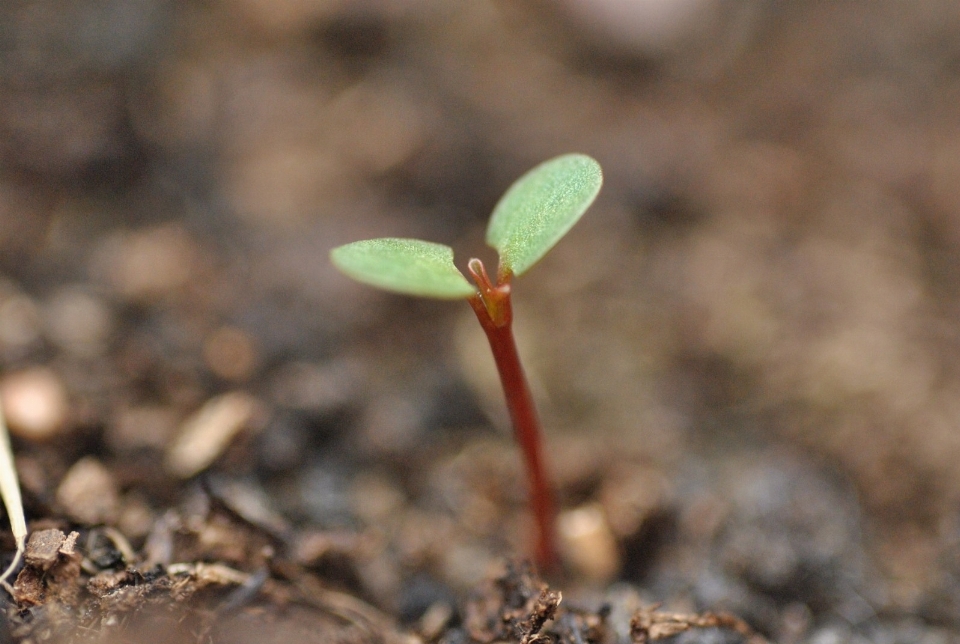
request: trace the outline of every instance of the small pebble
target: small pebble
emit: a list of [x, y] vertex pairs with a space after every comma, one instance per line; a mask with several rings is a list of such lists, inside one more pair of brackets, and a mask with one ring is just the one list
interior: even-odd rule
[[327, 116], [332, 144], [337, 151], [337, 158], [344, 163], [355, 166], [365, 174], [380, 174], [400, 165], [423, 147], [427, 135], [426, 118], [421, 105], [401, 87], [378, 81], [363, 81], [340, 93], [331, 104]]
[[242, 392], [232, 392], [211, 399], [181, 425], [178, 436], [167, 450], [165, 464], [167, 471], [180, 478], [188, 478], [205, 469], [217, 459], [239, 432], [248, 426], [256, 414], [259, 404], [257, 400], [250, 395]]
[[272, 400], [279, 405], [319, 415], [333, 412], [349, 404], [358, 396], [362, 381], [364, 381], [363, 365], [360, 361], [352, 359], [341, 359], [321, 364], [302, 362], [291, 362], [280, 367], [274, 376], [271, 385]]
[[68, 516], [81, 524], [94, 525], [112, 523], [118, 514], [120, 506], [120, 498], [116, 483], [109, 470], [93, 457], [84, 457], [75, 463], [68, 471], [62, 480], [56, 492], [56, 500]]
[[502, 564], [502, 558], [496, 554], [476, 544], [472, 545], [448, 537], [442, 541], [446, 546], [442, 554], [442, 569], [444, 578], [450, 580], [451, 585], [467, 588], [475, 586], [484, 580], [489, 579]]
[[398, 484], [378, 475], [370, 473], [361, 473], [356, 476], [351, 484], [349, 492], [351, 511], [369, 525], [381, 525], [393, 515], [403, 508], [405, 501], [404, 495]]
[[717, 4], [716, 0], [566, 0], [564, 4], [581, 25], [587, 27], [584, 31], [601, 48], [612, 51], [649, 55], [661, 55], [700, 35], [704, 24], [711, 18], [716, 19]]
[[590, 504], [560, 514], [558, 521], [561, 550], [564, 558], [580, 575], [594, 582], [605, 583], [614, 578], [620, 568], [620, 559], [617, 544], [603, 510], [598, 505]]
[[216, 375], [224, 379], [234, 381], [245, 381], [253, 374], [258, 362], [258, 354], [253, 338], [245, 332], [237, 328], [229, 326], [222, 326], [214, 331], [205, 338], [203, 346], [203, 358], [208, 368]]
[[323, 558], [330, 554], [341, 555], [354, 558], [365, 549], [369, 549], [369, 537], [357, 533], [344, 530], [326, 530], [322, 531], [311, 531], [296, 535], [293, 544], [292, 551], [294, 559], [297, 563], [308, 566], [315, 565]]
[[101, 355], [104, 351], [113, 327], [110, 310], [101, 299], [85, 291], [80, 287], [68, 287], [59, 291], [47, 302], [44, 313], [46, 332], [51, 341], [60, 348], [78, 357], [87, 358]]
[[235, 4], [236, 10], [245, 27], [261, 31], [272, 37], [294, 33], [325, 20], [330, 20], [339, 3], [315, 2], [303, 2], [299, 0], [238, 0]]
[[15, 465], [17, 474], [22, 490], [26, 493], [43, 499], [48, 494], [52, 486], [47, 468], [39, 456], [21, 453], [15, 456]]
[[24, 439], [38, 441], [48, 439], [60, 432], [65, 426], [68, 413], [67, 392], [58, 375], [47, 367], [35, 367], [15, 373], [9, 374], [0, 381], [0, 398], [11, 432]]
[[450, 604], [444, 601], [437, 601], [430, 606], [420, 619], [418, 629], [425, 641], [436, 641], [442, 635], [443, 631], [449, 624], [453, 616], [453, 610]]
[[111, 286], [123, 297], [138, 300], [153, 300], [181, 289], [196, 278], [199, 256], [199, 251], [195, 242], [181, 227], [170, 225], [133, 233], [121, 232], [107, 239], [95, 255], [93, 271], [98, 277]]
[[4, 299], [0, 305], [0, 346], [6, 351], [21, 351], [31, 346], [39, 340], [40, 336], [41, 317], [34, 302], [28, 297], [23, 295], [14, 295]]
[[366, 409], [359, 433], [359, 438], [364, 448], [375, 454], [392, 454], [405, 453], [417, 443], [425, 426], [424, 407], [419, 401], [407, 396], [386, 394], [373, 400]]
[[288, 533], [290, 528], [286, 519], [274, 509], [270, 499], [260, 485], [254, 481], [242, 479], [234, 479], [212, 475], [207, 480], [211, 495], [230, 510], [249, 524], [256, 526], [268, 534], [277, 535], [284, 535]]
[[159, 564], [165, 566], [169, 565], [172, 560], [174, 552], [174, 533], [181, 525], [181, 519], [173, 510], [169, 510], [155, 521], [144, 543], [144, 569], [150, 569]]
[[133, 491], [123, 499], [122, 507], [117, 520], [117, 528], [125, 535], [134, 539], [144, 538], [151, 532], [156, 517], [146, 500]]
[[631, 467], [617, 468], [605, 477], [598, 496], [606, 517], [609, 517], [610, 527], [617, 538], [623, 540], [631, 538], [640, 531], [645, 521], [651, 516], [663, 511], [667, 507], [669, 500], [669, 484], [664, 475], [658, 471], [633, 465]]
[[254, 225], [291, 229], [308, 220], [309, 214], [315, 212], [318, 203], [342, 201], [353, 182], [345, 173], [347, 169], [326, 147], [314, 141], [279, 141], [244, 150], [226, 160], [223, 190], [231, 206], [239, 217]]
[[143, 448], [160, 450], [168, 445], [177, 425], [177, 415], [172, 407], [153, 405], [142, 405], [118, 410], [106, 427], [105, 439], [113, 451], [118, 452], [132, 451]]

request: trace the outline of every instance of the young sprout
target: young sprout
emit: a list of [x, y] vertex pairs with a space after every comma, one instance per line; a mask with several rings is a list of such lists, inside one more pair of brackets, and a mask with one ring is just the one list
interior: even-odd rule
[[472, 307], [488, 339], [499, 373], [516, 439], [522, 450], [528, 476], [530, 502], [536, 525], [535, 560], [543, 569], [557, 566], [554, 499], [544, 463], [540, 423], [518, 354], [512, 330], [511, 279], [527, 271], [549, 251], [575, 224], [594, 200], [602, 184], [601, 168], [593, 158], [579, 154], [567, 154], [542, 163], [524, 175], [511, 186], [495, 207], [486, 231], [486, 242], [499, 253], [499, 263], [494, 283], [479, 259], [470, 259], [467, 268], [476, 285], [471, 285], [454, 264], [452, 249], [444, 245], [413, 239], [382, 238], [355, 242], [334, 249], [331, 254], [332, 263], [347, 275], [361, 282], [398, 293], [444, 299], [466, 299]]

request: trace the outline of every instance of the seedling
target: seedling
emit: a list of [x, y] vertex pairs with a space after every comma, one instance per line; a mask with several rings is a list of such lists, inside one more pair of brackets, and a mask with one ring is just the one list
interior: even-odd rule
[[472, 307], [489, 341], [503, 388], [516, 439], [522, 450], [528, 476], [530, 503], [536, 526], [535, 559], [542, 568], [554, 568], [557, 563], [555, 528], [555, 506], [544, 463], [540, 423], [518, 354], [512, 330], [511, 279], [527, 271], [549, 251], [574, 225], [594, 200], [602, 184], [601, 168], [596, 161], [585, 155], [567, 154], [542, 163], [516, 181], [496, 205], [487, 228], [486, 242], [499, 253], [499, 264], [494, 284], [480, 259], [470, 259], [467, 268], [476, 285], [471, 285], [453, 263], [453, 249], [444, 245], [413, 239], [383, 238], [355, 242], [333, 249], [330, 259], [342, 272], [361, 282], [399, 293], [443, 299], [466, 299]]

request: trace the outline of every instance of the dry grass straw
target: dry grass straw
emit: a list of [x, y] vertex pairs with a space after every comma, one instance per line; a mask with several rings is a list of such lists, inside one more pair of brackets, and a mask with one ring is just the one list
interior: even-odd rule
[[24, 514], [20, 488], [7, 426], [2, 407], [0, 404], [0, 495], [7, 512], [16, 544], [17, 550], [13, 561], [0, 576], [0, 584], [12, 594], [12, 589], [6, 580], [16, 570], [24, 553], [27, 530]]

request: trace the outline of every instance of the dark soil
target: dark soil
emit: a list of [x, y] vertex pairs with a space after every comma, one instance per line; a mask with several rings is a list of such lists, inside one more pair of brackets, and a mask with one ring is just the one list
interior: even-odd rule
[[[960, 75], [960, 12], [954, 2], [562, 1], [12, 0], [0, 4], [0, 396], [11, 430], [31, 537], [25, 564], [4, 596], [0, 642], [640, 643], [925, 644], [960, 642]], [[494, 263], [482, 242], [487, 215], [510, 182], [541, 160], [572, 150], [593, 155], [605, 169], [605, 187], [593, 209], [542, 263], [514, 284], [518, 344], [540, 405], [561, 508], [562, 569], [540, 577], [525, 561], [531, 539], [522, 472], [482, 333], [466, 304], [405, 299], [354, 284], [331, 268], [326, 255], [337, 244], [378, 235], [419, 237], [453, 245], [461, 267], [472, 254]], [[13, 559], [13, 537], [4, 530], [1, 564]]]

